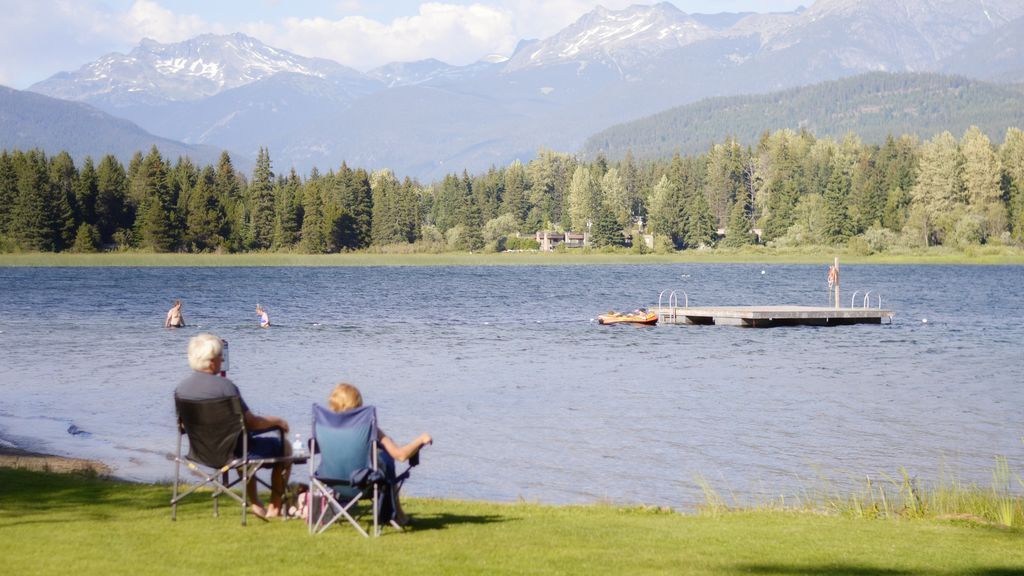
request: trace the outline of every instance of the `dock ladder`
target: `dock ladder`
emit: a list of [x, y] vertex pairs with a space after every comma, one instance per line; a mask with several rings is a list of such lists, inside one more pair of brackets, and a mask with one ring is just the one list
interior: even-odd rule
[[[882, 299], [881, 294], [872, 290], [869, 290], [864, 293], [861, 308], [868, 308], [870, 304], [870, 296], [874, 293], [877, 300], [877, 309], [882, 309]], [[855, 306], [857, 296], [862, 292], [858, 290], [853, 293], [851, 297], [851, 304], [850, 308], [854, 308]]]
[[[688, 307], [688, 296], [686, 292], [681, 290], [674, 290], [670, 291], [666, 289], [659, 292], [658, 307], [659, 320], [676, 322], [678, 315], [678, 294], [682, 293], [684, 300], [684, 309]], [[667, 303], [665, 302], [669, 311], [666, 313], [666, 306], [662, 304], [666, 293], [668, 293]]]

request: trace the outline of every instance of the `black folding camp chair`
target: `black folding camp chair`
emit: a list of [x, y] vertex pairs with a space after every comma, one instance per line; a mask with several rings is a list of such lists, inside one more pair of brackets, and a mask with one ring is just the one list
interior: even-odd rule
[[[207, 484], [213, 486], [214, 517], [219, 515], [219, 496], [224, 493], [239, 502], [242, 507], [242, 525], [246, 524], [248, 504], [245, 487], [260, 468], [271, 467], [276, 463], [290, 457], [270, 458], [249, 458], [247, 433], [240, 399], [237, 395], [209, 400], [186, 400], [175, 397], [178, 420], [178, 436], [175, 460], [175, 482], [171, 501], [172, 511], [172, 520], [176, 520], [176, 510], [178, 502]], [[182, 464], [202, 481], [179, 494]], [[182, 455], [182, 435], [188, 435], [189, 451], [186, 457]], [[282, 446], [284, 442], [283, 430], [272, 428], [258, 433], [278, 432], [281, 436]], [[239, 474], [232, 482], [229, 473], [233, 470]], [[206, 472], [203, 467], [212, 471]]]
[[379, 461], [376, 411], [372, 405], [337, 413], [314, 403], [313, 414], [310, 466], [309, 510], [307, 520], [311, 534], [320, 534], [342, 517], [365, 537], [369, 536], [358, 520], [361, 516], [355, 508], [361, 499], [369, 499], [372, 513], [372, 532], [379, 537], [381, 521], [397, 526], [393, 519], [394, 512], [393, 491], [409, 476], [409, 470], [398, 476], [389, 475]]

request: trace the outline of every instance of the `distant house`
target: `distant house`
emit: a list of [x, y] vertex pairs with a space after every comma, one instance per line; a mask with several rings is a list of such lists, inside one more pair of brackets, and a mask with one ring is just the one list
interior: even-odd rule
[[566, 248], [581, 248], [589, 245], [589, 235], [585, 233], [546, 231], [548, 230], [536, 231], [535, 239], [538, 243], [541, 251], [549, 251], [554, 250], [559, 244], [565, 244]]
[[588, 234], [582, 233], [566, 232], [565, 235], [564, 241], [567, 248], [581, 248], [589, 244], [589, 239]]

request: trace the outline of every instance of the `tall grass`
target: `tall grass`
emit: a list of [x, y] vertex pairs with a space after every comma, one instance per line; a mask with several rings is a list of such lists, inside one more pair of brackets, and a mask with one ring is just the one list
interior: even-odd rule
[[697, 482], [703, 493], [704, 501], [698, 508], [703, 515], [718, 516], [732, 511], [757, 510], [802, 510], [867, 519], [918, 518], [962, 520], [1011, 528], [1024, 528], [1024, 477], [1011, 471], [1007, 457], [996, 457], [991, 487], [963, 483], [954, 477], [944, 478], [931, 485], [910, 474], [905, 468], [901, 468], [898, 475], [879, 474], [877, 479], [867, 476], [860, 488], [845, 494], [826, 485], [826, 489], [807, 490], [787, 503], [784, 497], [746, 505], [735, 502], [731, 506], [705, 478], [698, 477]]
[[587, 249], [548, 253], [533, 252], [495, 253], [440, 252], [430, 245], [398, 245], [340, 254], [308, 254], [284, 252], [258, 252], [239, 254], [195, 254], [177, 253], [159, 254], [141, 251], [113, 252], [89, 254], [24, 252], [4, 253], [0, 246], [0, 266], [117, 266], [140, 267], [167, 266], [457, 266], [607, 264], [708, 263], [756, 263], [819, 264], [830, 261], [823, 254], [840, 256], [844, 263], [901, 264], [1024, 264], [1024, 248], [994, 247], [969, 253], [938, 247], [914, 251], [859, 255], [832, 247], [768, 248], [757, 246], [736, 249], [726, 248], [650, 254], [636, 254], [625, 250], [609, 253]]

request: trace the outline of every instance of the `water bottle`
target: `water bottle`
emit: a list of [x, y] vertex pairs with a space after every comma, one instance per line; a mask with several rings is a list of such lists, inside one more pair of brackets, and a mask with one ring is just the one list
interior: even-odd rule
[[302, 441], [301, 434], [296, 433], [292, 444], [293, 454], [298, 455], [302, 455], [305, 451], [305, 447]]

